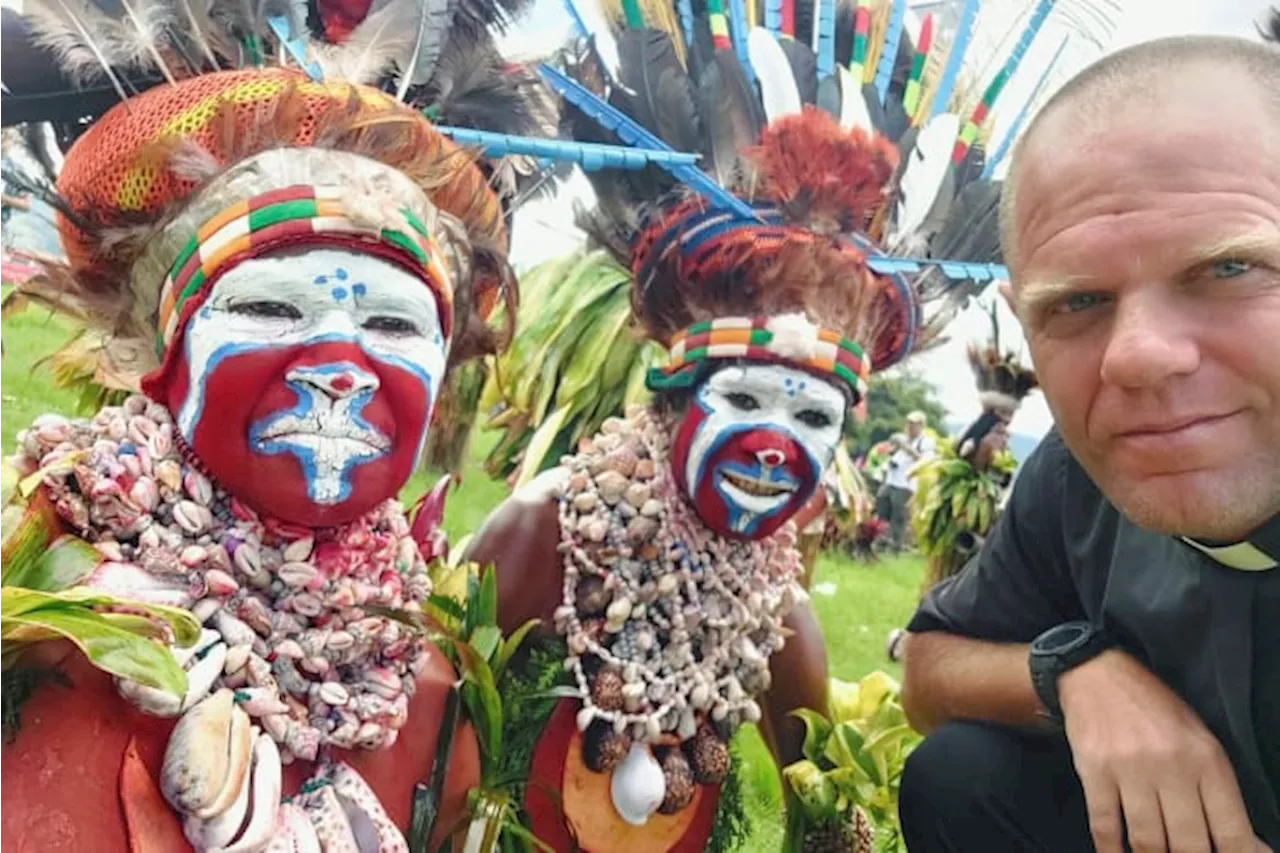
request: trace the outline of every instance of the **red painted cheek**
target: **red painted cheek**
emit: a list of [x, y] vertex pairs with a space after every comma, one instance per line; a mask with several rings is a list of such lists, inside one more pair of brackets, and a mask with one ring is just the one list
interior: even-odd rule
[[[311, 526], [327, 526], [352, 520], [395, 494], [412, 473], [424, 431], [430, 402], [421, 381], [408, 372], [369, 358], [360, 347], [345, 342], [318, 345], [256, 350], [223, 358], [205, 381], [204, 405], [190, 444], [195, 453], [226, 490], [264, 515]], [[297, 405], [298, 393], [285, 380], [292, 368], [347, 362], [376, 376], [380, 385], [359, 416], [391, 442], [390, 450], [380, 457], [357, 464], [348, 475], [350, 494], [339, 503], [318, 503], [309, 496], [307, 478], [300, 458], [292, 452], [263, 453], [249, 443], [251, 426]], [[172, 360], [164, 376], [150, 377], [146, 388], [155, 398], [164, 400], [176, 417], [191, 390], [185, 356]], [[343, 377], [337, 377], [330, 385], [340, 393]]]

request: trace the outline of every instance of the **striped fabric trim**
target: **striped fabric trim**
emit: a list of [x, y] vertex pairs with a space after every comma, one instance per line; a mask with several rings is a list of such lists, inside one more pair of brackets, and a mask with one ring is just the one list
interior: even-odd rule
[[668, 365], [650, 371], [645, 384], [654, 391], [692, 387], [705, 361], [717, 359], [744, 359], [789, 364], [808, 371], [833, 375], [854, 390], [854, 406], [866, 396], [872, 361], [858, 344], [843, 337], [837, 332], [814, 325], [793, 315], [785, 317], [725, 317], [694, 324], [673, 337]]
[[424, 224], [409, 209], [399, 211], [402, 222], [382, 226], [350, 219], [342, 199], [343, 189], [301, 185], [274, 190], [239, 202], [218, 213], [198, 229], [175, 260], [161, 288], [158, 313], [158, 351], [162, 357], [179, 332], [184, 306], [194, 297], [201, 297], [216, 273], [232, 259], [259, 254], [285, 243], [304, 243], [315, 235], [350, 236], [353, 243], [377, 241], [402, 256], [439, 298], [446, 328], [452, 313], [452, 284], [442, 255]]

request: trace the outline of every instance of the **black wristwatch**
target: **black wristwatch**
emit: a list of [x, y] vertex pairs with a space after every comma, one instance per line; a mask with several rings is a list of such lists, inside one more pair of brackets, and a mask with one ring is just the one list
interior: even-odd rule
[[1033, 686], [1049, 718], [1059, 724], [1063, 722], [1057, 687], [1059, 677], [1064, 673], [1088, 661], [1116, 645], [1105, 632], [1086, 621], [1076, 621], [1061, 624], [1044, 632], [1031, 643], [1029, 660]]

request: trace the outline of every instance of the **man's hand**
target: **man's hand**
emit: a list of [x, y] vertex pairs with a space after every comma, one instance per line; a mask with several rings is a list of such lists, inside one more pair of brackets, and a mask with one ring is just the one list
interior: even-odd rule
[[1098, 853], [1122, 853], [1125, 830], [1134, 853], [1200, 853], [1262, 853], [1270, 848], [1256, 839], [1232, 767], [1221, 745], [1189, 706], [1141, 664], [1125, 653], [1113, 649], [1059, 677], [1059, 694], [1068, 739], [1085, 794], [1091, 830]]

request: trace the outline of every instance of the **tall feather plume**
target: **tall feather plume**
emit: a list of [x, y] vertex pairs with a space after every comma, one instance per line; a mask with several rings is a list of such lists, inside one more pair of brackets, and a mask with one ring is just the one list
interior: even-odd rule
[[129, 99], [114, 67], [128, 65], [118, 47], [124, 37], [120, 25], [85, 0], [28, 0], [23, 10], [35, 37], [34, 43], [51, 51], [62, 69], [72, 81], [81, 84], [105, 75], [123, 102]]
[[173, 84], [174, 78], [160, 52], [160, 47], [167, 39], [167, 34], [173, 23], [172, 11], [166, 0], [94, 0], [105, 14], [115, 17], [119, 24], [117, 49], [127, 67], [143, 69], [153, 68], [161, 73], [169, 83]]
[[[601, 0], [598, 5], [615, 36], [629, 28], [635, 28], [634, 21], [642, 21], [645, 26], [664, 32], [671, 38], [674, 51], [680, 63], [684, 66], [688, 61], [682, 22], [678, 12], [671, 0]], [[628, 26], [628, 20], [633, 21], [632, 25]]]
[[223, 43], [223, 34], [215, 29], [209, 13], [212, 0], [175, 0], [179, 10], [176, 14], [175, 28], [193, 42], [199, 49], [201, 55], [208, 63], [208, 69], [216, 69], [219, 65], [218, 52], [225, 56], [227, 52]]
[[756, 96], [732, 52], [716, 51], [712, 61], [704, 71], [698, 87], [699, 112], [706, 135], [710, 158], [710, 168], [717, 180], [726, 187], [754, 186], [754, 171], [741, 160], [741, 152], [758, 141], [764, 122]]
[[404, 101], [410, 86], [427, 84], [433, 74], [444, 47], [456, 8], [456, 0], [420, 0], [419, 17], [416, 37], [411, 52], [399, 68], [400, 79], [396, 93], [397, 99]]
[[457, 8], [454, 14], [453, 25], [467, 30], [474, 36], [485, 30], [492, 30], [499, 33], [505, 33], [514, 21], [526, 12], [532, 4], [534, 0], [455, 0]]
[[847, 67], [852, 59], [855, 33], [855, 22], [857, 5], [855, 0], [838, 0], [835, 5], [834, 58], [837, 65]]
[[779, 43], [788, 61], [802, 104], [817, 104], [818, 79], [817, 58], [810, 47], [797, 39], [783, 38]]
[[636, 29], [628, 27], [617, 35], [620, 82], [636, 93], [634, 117], [678, 151], [698, 151], [702, 148], [697, 108], [692, 83], [680, 62], [670, 35], [662, 30], [651, 28]]
[[431, 81], [411, 100], [427, 104], [445, 123], [518, 135], [533, 132], [536, 122], [522, 88], [528, 85], [527, 69], [523, 73], [519, 67], [508, 67], [487, 32], [476, 36], [462, 30], [454, 30], [445, 45]]
[[47, 181], [33, 178], [20, 168], [15, 168], [5, 165], [0, 170], [3, 180], [14, 187], [39, 199], [55, 209], [82, 230], [89, 231], [96, 230], [96, 226], [87, 220], [61, 197]]

